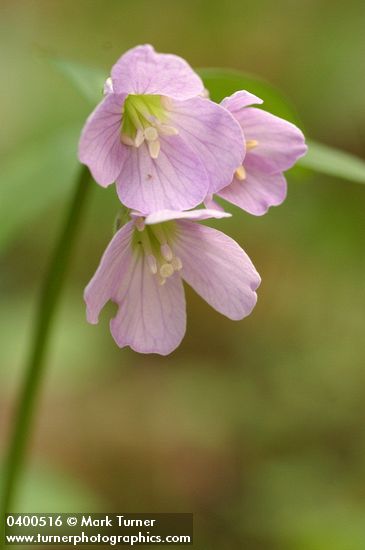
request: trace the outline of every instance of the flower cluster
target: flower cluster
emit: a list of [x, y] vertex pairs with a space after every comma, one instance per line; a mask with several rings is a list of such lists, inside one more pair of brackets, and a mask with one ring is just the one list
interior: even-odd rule
[[[105, 187], [115, 182], [119, 199], [128, 210], [130, 221], [117, 231], [106, 250], [95, 274], [84, 292], [89, 323], [97, 323], [100, 311], [109, 299], [118, 304], [118, 312], [110, 324], [113, 337], [120, 347], [129, 346], [137, 352], [168, 354], [178, 346], [184, 336], [186, 324], [185, 301], [182, 280], [184, 280], [214, 308], [231, 319], [237, 320], [249, 315], [255, 305], [260, 278], [250, 259], [235, 241], [221, 232], [198, 223], [202, 219], [229, 217], [214, 200], [214, 194], [255, 215], [264, 214], [270, 206], [281, 204], [286, 194], [286, 183], [283, 172], [292, 166], [306, 151], [303, 134], [294, 125], [251, 105], [263, 103], [260, 99], [245, 91], [238, 91], [219, 105], [210, 100], [201, 79], [183, 59], [174, 55], [156, 53], [150, 45], [144, 45], [128, 50], [114, 66], [104, 88], [104, 98], [89, 117], [82, 132], [79, 147], [79, 160], [88, 166], [96, 182]], [[191, 210], [204, 203], [206, 208]]]

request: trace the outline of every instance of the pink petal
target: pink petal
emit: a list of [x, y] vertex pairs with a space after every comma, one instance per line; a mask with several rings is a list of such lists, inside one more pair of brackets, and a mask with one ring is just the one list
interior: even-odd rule
[[184, 336], [186, 325], [185, 299], [181, 278], [176, 274], [168, 279], [162, 287], [158, 282], [157, 277], [152, 275], [148, 268], [143, 254], [131, 247], [131, 240], [134, 229], [134, 222], [127, 222], [115, 235], [106, 250], [95, 274], [85, 290], [84, 296], [87, 307], [87, 318], [90, 323], [96, 324], [101, 310], [110, 299], [119, 306], [117, 316], [112, 319], [110, 325], [112, 334], [119, 347], [129, 346], [136, 351], [143, 353], [157, 353], [165, 355], [174, 350], [179, 344]]
[[220, 211], [224, 211], [223, 207], [218, 203], [214, 200], [214, 198], [213, 194], [208, 194], [206, 198], [204, 200], [204, 205], [207, 209], [211, 209]]
[[303, 133], [293, 124], [260, 109], [247, 107], [243, 109], [235, 115], [243, 130], [246, 140], [254, 140], [258, 141], [257, 146], [247, 151], [244, 164], [247, 169], [251, 168], [269, 173], [281, 172], [287, 170], [293, 166], [297, 160], [305, 154], [307, 150]]
[[225, 186], [231, 181], [235, 170], [243, 161], [245, 150], [244, 140], [240, 126], [229, 112], [222, 107], [207, 99], [197, 97], [183, 102], [179, 101], [171, 101], [169, 106], [170, 124], [178, 129], [180, 136], [199, 154], [205, 165], [210, 181], [209, 192], [213, 193]]
[[183, 141], [180, 136], [160, 136], [161, 149], [157, 159], [152, 159], [145, 142], [139, 148], [129, 147], [128, 155], [124, 163], [123, 168], [117, 180], [117, 189], [119, 197], [122, 203], [145, 214], [155, 211], [166, 209], [184, 210], [195, 207], [204, 199], [209, 185], [208, 176], [202, 163], [197, 155]]
[[263, 100], [254, 95], [247, 91], [239, 91], [224, 99], [221, 103], [222, 107], [228, 109], [234, 116], [238, 112], [243, 108], [255, 104], [262, 104]]
[[131, 241], [134, 228], [133, 222], [127, 222], [115, 235], [106, 249], [96, 272], [84, 291], [84, 297], [87, 307], [87, 321], [93, 324], [98, 323], [99, 314], [106, 303], [110, 300], [116, 301], [118, 292], [122, 288], [126, 289], [126, 283], [127, 275], [134, 263], [131, 245]]
[[114, 91], [117, 93], [134, 94], [153, 94], [164, 95], [179, 99], [187, 99], [195, 96], [203, 92], [204, 86], [200, 78], [193, 70], [184, 59], [175, 55], [157, 53], [151, 45], [142, 45], [125, 52], [113, 67], [111, 74], [113, 82]]
[[238, 206], [244, 210], [254, 215], [264, 215], [270, 207], [280, 205], [286, 197], [287, 187], [285, 178], [281, 173], [275, 174], [268, 174], [261, 172], [246, 169], [246, 180], [240, 181], [235, 178], [231, 184], [219, 192], [218, 195], [228, 201]]
[[158, 282], [157, 277], [151, 274], [143, 255], [140, 255], [129, 274], [124, 286], [123, 291], [119, 292], [116, 300], [120, 307], [116, 316], [110, 322], [111, 333], [119, 347], [129, 346], [134, 350], [140, 353], [154, 353], [166, 355], [178, 347], [185, 333], [186, 327], [186, 311], [184, 291], [181, 278], [176, 274], [169, 278], [162, 287]]
[[175, 253], [181, 258], [183, 266], [181, 273], [183, 278], [216, 310], [234, 320], [241, 319], [250, 314], [256, 303], [257, 297], [255, 291], [260, 283], [260, 278], [248, 256], [234, 240], [217, 230], [189, 221], [179, 221], [174, 248]]
[[88, 166], [95, 180], [102, 186], [107, 186], [115, 181], [121, 170], [126, 153], [126, 147], [122, 144], [120, 139], [122, 108], [124, 100], [124, 96], [109, 93], [89, 116], [82, 132], [79, 144], [79, 161]]
[[152, 213], [148, 215], [145, 219], [145, 225], [151, 225], [171, 220], [185, 219], [196, 220], [204, 220], [212, 218], [219, 219], [229, 217], [231, 217], [231, 214], [220, 210], [210, 209], [199, 209], [191, 211], [181, 212], [171, 210], [164, 210]]

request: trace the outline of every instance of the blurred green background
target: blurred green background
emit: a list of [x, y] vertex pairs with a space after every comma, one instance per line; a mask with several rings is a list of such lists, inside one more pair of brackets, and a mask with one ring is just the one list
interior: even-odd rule
[[[108, 307], [97, 327], [86, 324], [82, 292], [111, 236], [118, 203], [113, 189], [93, 187], [50, 347], [47, 376], [18, 509], [29, 511], [100, 511], [129, 512], [192, 511], [195, 515], [195, 549], [303, 550], [363, 550], [365, 546], [365, 383], [364, 186], [309, 173], [290, 176], [288, 201], [261, 219], [241, 213], [216, 225], [237, 239], [253, 260], [263, 279], [257, 307], [249, 319], [234, 323], [219, 315], [188, 289], [188, 331], [181, 347], [168, 358], [139, 355], [116, 347], [107, 328], [113, 306]], [[108, 70], [124, 50], [140, 43], [152, 43], [157, 50], [182, 55], [195, 67], [224, 66], [258, 74], [283, 91], [295, 108], [308, 136], [364, 157], [365, 143], [365, 4], [362, 0], [248, 1], [156, 0], [0, 0], [1, 121], [0, 166], [24, 171], [23, 181], [27, 182], [27, 165], [16, 159], [38, 162], [37, 143], [74, 125], [76, 136], [91, 107], [45, 59], [47, 53]], [[40, 283], [64, 214], [73, 169], [64, 165], [65, 150], [61, 147], [58, 171], [49, 172], [50, 183], [55, 177], [68, 191], [34, 218], [25, 221], [10, 240], [1, 259], [0, 448], [4, 453], [31, 331]], [[48, 187], [31, 180], [8, 218], [21, 217], [28, 204], [43, 200]], [[48, 162], [48, 147], [44, 147], [44, 165]], [[74, 139], [69, 148], [74, 156]]]

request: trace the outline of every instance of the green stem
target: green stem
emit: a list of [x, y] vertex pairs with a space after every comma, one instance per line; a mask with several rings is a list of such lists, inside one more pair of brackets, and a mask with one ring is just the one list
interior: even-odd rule
[[88, 191], [91, 177], [87, 168], [82, 166], [74, 194], [62, 229], [51, 259], [41, 292], [38, 308], [32, 344], [26, 366], [25, 376], [20, 393], [18, 406], [15, 416], [3, 478], [3, 492], [0, 498], [0, 515], [1, 533], [0, 543], [4, 541], [5, 514], [11, 510], [18, 490], [20, 476], [25, 459], [27, 445], [35, 413], [36, 404], [45, 367], [45, 356], [52, 324], [69, 264], [72, 250], [79, 228], [86, 196]]

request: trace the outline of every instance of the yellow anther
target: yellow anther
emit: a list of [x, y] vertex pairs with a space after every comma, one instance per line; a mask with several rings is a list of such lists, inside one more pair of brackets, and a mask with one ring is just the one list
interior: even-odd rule
[[256, 147], [260, 143], [256, 140], [252, 139], [253, 140], [247, 140], [246, 143], [246, 149], [249, 150], [250, 150]]
[[246, 179], [246, 171], [245, 169], [242, 165], [235, 170], [235, 175], [238, 180], [243, 181]]

